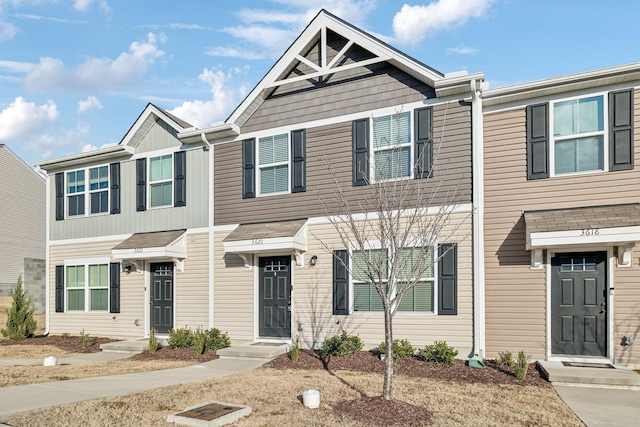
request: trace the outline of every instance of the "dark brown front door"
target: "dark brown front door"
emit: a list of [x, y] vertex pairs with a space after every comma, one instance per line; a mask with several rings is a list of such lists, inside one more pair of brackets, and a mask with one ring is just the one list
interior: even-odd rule
[[551, 331], [552, 351], [553, 355], [597, 356], [602, 357], [606, 356], [607, 323], [606, 264], [606, 252], [590, 253], [560, 254], [552, 258], [551, 321]]
[[173, 328], [173, 263], [155, 263], [151, 264], [151, 326], [155, 329], [157, 333], [166, 334]]
[[259, 336], [264, 337], [291, 338], [291, 290], [290, 257], [261, 257], [259, 264]]

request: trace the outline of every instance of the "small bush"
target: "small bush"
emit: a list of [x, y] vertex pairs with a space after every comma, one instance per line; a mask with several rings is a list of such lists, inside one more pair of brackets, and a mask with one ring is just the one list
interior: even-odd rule
[[2, 335], [10, 340], [18, 340], [33, 337], [37, 326], [33, 316], [34, 312], [34, 308], [31, 299], [26, 290], [23, 289], [21, 275], [16, 286], [11, 293], [12, 299], [12, 305], [7, 311], [6, 329], [0, 331]]
[[193, 347], [197, 356], [202, 355], [206, 349], [206, 342], [207, 334], [199, 328], [193, 333]]
[[364, 345], [358, 335], [348, 335], [344, 329], [341, 334], [333, 336], [325, 341], [322, 347], [321, 352], [323, 356], [352, 356], [363, 348]]
[[61, 338], [62, 340], [66, 340], [70, 338], [72, 336], [67, 332], [63, 333], [62, 332]]
[[[414, 356], [415, 352], [414, 348], [406, 338], [402, 340], [393, 340], [393, 357], [395, 361], [400, 359]], [[381, 354], [386, 354], [386, 345], [383, 341], [380, 345], [378, 349]]]
[[516, 362], [513, 357], [511, 352], [510, 351], [507, 351], [499, 353], [499, 357], [496, 360], [497, 363], [512, 368], [516, 365]]
[[150, 336], [148, 344], [148, 348], [149, 352], [153, 354], [154, 353], [158, 350], [159, 346], [159, 342], [156, 335], [156, 331], [153, 327], [150, 332]]
[[292, 345], [291, 349], [289, 353], [290, 360], [294, 361], [292, 362], [297, 362], [299, 359], [300, 348], [299, 343], [299, 338], [296, 338]]
[[523, 380], [526, 378], [528, 367], [529, 361], [529, 357], [525, 355], [524, 351], [520, 351], [518, 354], [517, 360], [515, 364], [515, 375], [519, 380]]
[[231, 345], [231, 341], [229, 337], [227, 332], [222, 333], [219, 329], [215, 328], [211, 328], [211, 329], [204, 331], [205, 335], [205, 345], [207, 350], [216, 351], [220, 349], [228, 347]]
[[452, 366], [455, 365], [455, 357], [458, 353], [458, 351], [448, 345], [447, 345], [446, 341], [435, 341], [435, 343], [431, 345], [427, 345], [425, 348], [420, 351], [420, 358], [428, 362], [432, 362], [443, 363], [448, 364]]
[[80, 333], [79, 339], [80, 341], [81, 346], [83, 349], [87, 347], [90, 341], [89, 334], [86, 334], [83, 327]]
[[185, 327], [186, 328], [172, 329], [169, 332], [169, 337], [168, 344], [170, 348], [185, 348], [192, 347], [194, 337], [193, 333], [190, 329]]

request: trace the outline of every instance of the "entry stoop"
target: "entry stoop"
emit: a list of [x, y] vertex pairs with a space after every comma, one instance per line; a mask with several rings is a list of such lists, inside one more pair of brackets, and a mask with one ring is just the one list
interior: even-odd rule
[[217, 350], [217, 355], [222, 359], [236, 359], [243, 358], [247, 359], [270, 360], [288, 351], [288, 345], [283, 343], [255, 343], [249, 342]]
[[129, 340], [106, 343], [100, 345], [100, 349], [104, 352], [108, 352], [129, 353], [135, 354], [140, 353], [148, 349], [148, 339], [138, 339], [134, 340]]
[[586, 386], [630, 389], [635, 390], [640, 390], [640, 375], [632, 370], [620, 365], [596, 364], [587, 364], [568, 366], [560, 362], [538, 361], [537, 364], [541, 372], [546, 379], [554, 385], [560, 386], [563, 385]]

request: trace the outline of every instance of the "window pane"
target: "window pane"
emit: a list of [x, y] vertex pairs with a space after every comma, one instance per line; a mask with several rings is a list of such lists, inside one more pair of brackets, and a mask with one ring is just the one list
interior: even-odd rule
[[263, 165], [288, 161], [288, 133], [278, 135], [260, 138], [259, 141], [259, 165]]
[[575, 100], [565, 101], [554, 104], [554, 136], [569, 136], [583, 133], [603, 131], [604, 127], [603, 96], [597, 96]]
[[354, 311], [383, 311], [382, 300], [373, 286], [369, 284], [357, 283], [354, 286]]
[[85, 279], [85, 266], [67, 266], [65, 275], [66, 279], [66, 287], [84, 287]]
[[400, 280], [406, 280], [416, 278], [430, 278], [434, 277], [433, 264], [433, 251], [427, 248], [413, 247], [411, 248], [404, 248], [399, 251], [396, 261], [396, 278]]
[[573, 135], [577, 133], [576, 120], [577, 113], [576, 112], [576, 101], [566, 101], [554, 104], [554, 136], [560, 136]]
[[90, 310], [108, 310], [108, 289], [91, 289], [90, 292]]
[[165, 183], [153, 184], [150, 185], [151, 193], [151, 207], [164, 206], [172, 204], [172, 182], [163, 182]]
[[84, 170], [69, 172], [67, 174], [67, 193], [70, 194], [79, 192], [83, 192], [85, 189], [84, 174]]
[[85, 306], [85, 293], [84, 289], [76, 289], [72, 290], [67, 290], [67, 309], [70, 311], [83, 311]]
[[82, 195], [68, 196], [68, 216], [76, 216], [85, 214], [85, 198], [84, 194], [80, 194]]
[[604, 170], [604, 151], [603, 136], [594, 137], [556, 141], [554, 149], [555, 159], [555, 173], [558, 174], [596, 170]]
[[108, 166], [101, 166], [103, 167], [93, 168], [89, 170], [89, 180], [90, 190], [96, 190], [101, 189], [108, 188]]
[[93, 214], [99, 213], [103, 213], [108, 211], [108, 191], [103, 191], [99, 192], [90, 193], [90, 213]]
[[173, 168], [172, 161], [172, 154], [167, 155], [150, 159], [150, 181], [156, 181], [167, 180], [172, 178], [172, 172]]
[[398, 306], [398, 311], [410, 311], [433, 312], [433, 282], [419, 282], [405, 293]]
[[405, 144], [410, 142], [410, 128], [411, 130], [410, 115], [408, 112], [373, 118], [374, 134], [374, 149], [388, 147], [400, 144]]
[[390, 179], [409, 176], [411, 168], [410, 163], [410, 147], [404, 147], [402, 148], [394, 148], [387, 150], [383, 150], [375, 152], [375, 176], [376, 180]]
[[98, 265], [89, 265], [89, 287], [108, 287], [108, 264], [100, 264]]
[[[388, 260], [386, 254], [386, 252], [381, 249], [377, 249], [373, 250], [369, 250], [364, 252], [358, 251], [354, 251], [352, 255], [353, 261], [353, 279], [360, 281], [369, 281], [367, 274], [368, 269], [366, 260], [369, 259], [369, 263], [373, 265], [372, 270], [379, 270], [382, 276], [385, 280], [388, 276]], [[376, 273], [376, 271], [371, 271], [371, 273]]]
[[279, 166], [260, 169], [260, 190], [261, 194], [265, 194], [288, 191], [288, 180], [289, 174], [288, 169], [288, 165]]

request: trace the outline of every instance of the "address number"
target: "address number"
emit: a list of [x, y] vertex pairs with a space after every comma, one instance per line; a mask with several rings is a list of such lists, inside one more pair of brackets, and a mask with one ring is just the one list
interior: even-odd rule
[[143, 248], [134, 248], [134, 253], [141, 253], [143, 252]]
[[258, 245], [263, 244], [263, 239], [253, 239], [252, 242], [253, 245]]
[[592, 236], [599, 235], [599, 229], [597, 228], [588, 228], [584, 229], [581, 229], [581, 233], [580, 236]]

